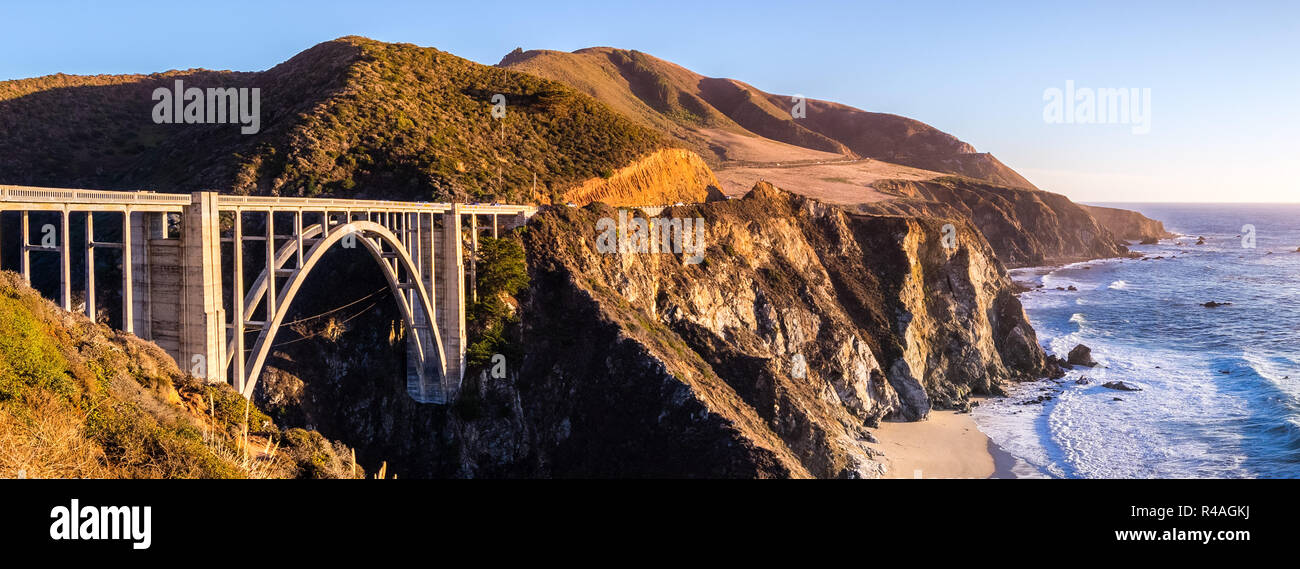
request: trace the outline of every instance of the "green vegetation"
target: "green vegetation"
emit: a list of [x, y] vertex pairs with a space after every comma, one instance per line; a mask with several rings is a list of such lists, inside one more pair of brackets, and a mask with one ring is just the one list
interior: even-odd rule
[[501, 353], [511, 360], [516, 360], [518, 347], [514, 337], [517, 333], [519, 319], [509, 302], [511, 297], [528, 285], [529, 280], [522, 241], [508, 237], [499, 239], [489, 238], [481, 239], [476, 269], [477, 302], [472, 305], [467, 318], [469, 345], [466, 353], [469, 366], [481, 366], [489, 363], [493, 354]]
[[21, 397], [26, 387], [47, 390], [65, 397], [71, 397], [77, 390], [66, 372], [68, 364], [50, 338], [41, 332], [41, 325], [11, 294], [0, 297], [0, 329], [5, 331], [0, 337], [0, 404]]
[[[159, 347], [93, 323], [81, 316], [62, 312], [10, 272], [0, 273], [0, 373], [0, 478], [20, 476], [47, 478], [221, 478], [321, 476], [324, 471], [336, 476], [350, 476], [353, 469], [339, 466], [337, 448], [332, 462], [319, 460], [321, 441], [284, 437], [266, 415], [225, 384], [209, 385], [183, 374]], [[313, 462], [320, 462], [331, 469], [316, 468]]]

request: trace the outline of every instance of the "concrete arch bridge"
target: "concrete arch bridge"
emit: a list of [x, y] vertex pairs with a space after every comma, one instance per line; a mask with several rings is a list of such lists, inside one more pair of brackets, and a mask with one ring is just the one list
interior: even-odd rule
[[[57, 299], [65, 310], [74, 310], [74, 289], [83, 296], [86, 315], [96, 318], [97, 286], [120, 286], [120, 315], [114, 315], [123, 330], [159, 344], [185, 370], [211, 381], [225, 381], [250, 398], [278, 333], [306, 278], [327, 259], [326, 253], [336, 247], [358, 247], [368, 251], [394, 294], [406, 329], [408, 394], [419, 402], [448, 403], [454, 399], [464, 373], [466, 290], [473, 290], [473, 269], [466, 267], [466, 250], [476, 255], [481, 231], [493, 234], [524, 224], [537, 210], [534, 206], [235, 196], [206, 192], [175, 194], [0, 186], [0, 213], [11, 212], [0, 220], [18, 227], [0, 227], [0, 252], [17, 252], [17, 269], [30, 284], [35, 270], [57, 264], [58, 282]], [[96, 280], [96, 252], [116, 251], [121, 279], [107, 285]], [[73, 257], [84, 274], [73, 284]], [[33, 263], [33, 255], [46, 255], [56, 262]], [[96, 232], [96, 221], [110, 226]], [[74, 226], [81, 239], [73, 244]], [[6, 267], [15, 260], [0, 258]]]

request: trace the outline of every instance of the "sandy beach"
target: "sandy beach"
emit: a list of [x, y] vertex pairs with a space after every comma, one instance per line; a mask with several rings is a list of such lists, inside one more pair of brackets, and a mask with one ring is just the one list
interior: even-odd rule
[[1015, 478], [1011, 471], [1015, 459], [999, 449], [979, 430], [970, 414], [936, 410], [931, 412], [928, 420], [917, 422], [882, 422], [875, 434], [880, 443], [873, 446], [885, 454], [885, 463], [889, 469], [884, 478]]

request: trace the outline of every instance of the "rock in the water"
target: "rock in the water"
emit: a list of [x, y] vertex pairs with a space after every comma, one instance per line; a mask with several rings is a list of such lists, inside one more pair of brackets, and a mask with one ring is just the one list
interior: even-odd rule
[[1196, 245], [1203, 245], [1206, 243], [1204, 237], [1199, 237], [1195, 244]]
[[1069, 286], [1068, 286], [1066, 290], [1071, 291], [1076, 291], [1078, 290], [1075, 286], [1071, 285]]
[[1091, 352], [1090, 348], [1081, 344], [1077, 344], [1068, 354], [1067, 361], [1072, 365], [1080, 365], [1092, 367], [1098, 365], [1091, 357]]
[[1151, 245], [1158, 244], [1158, 239], [1154, 237], [1150, 237], [1142, 240], [1139, 244], [1146, 245]]
[[1222, 302], [1210, 301], [1202, 304], [1201, 306], [1209, 308], [1215, 308], [1221, 306], [1227, 306], [1233, 304], [1230, 302]]
[[1141, 391], [1141, 388], [1131, 384], [1121, 381], [1111, 381], [1103, 384], [1104, 387], [1116, 390], [1127, 391]]

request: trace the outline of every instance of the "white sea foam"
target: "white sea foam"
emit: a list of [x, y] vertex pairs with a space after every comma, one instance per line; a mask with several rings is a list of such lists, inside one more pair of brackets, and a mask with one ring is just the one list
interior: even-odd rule
[[[1047, 351], [1063, 357], [1077, 344], [1088, 344], [1100, 366], [1075, 368], [1059, 381], [1045, 380], [1010, 386], [1010, 397], [991, 399], [975, 409], [976, 422], [1000, 447], [1044, 473], [1064, 477], [1300, 477], [1300, 464], [1293, 459], [1300, 442], [1300, 343], [1300, 253], [1293, 252], [1300, 243], [1300, 207], [1170, 206], [1172, 213], [1155, 210], [1148, 214], [1165, 221], [1169, 229], [1193, 236], [1181, 245], [1133, 246], [1151, 260], [1123, 259], [1079, 263], [1051, 270], [1027, 269], [1017, 271], [1044, 284], [1043, 288], [1021, 295], [1021, 301]], [[1257, 249], [1243, 248], [1235, 236], [1243, 222], [1259, 227]], [[1143, 391], [1118, 391], [1102, 386], [1110, 380], [1140, 385]], [[1200, 306], [1210, 300], [1234, 303], [1213, 310]], [[1197, 235], [1206, 235], [1209, 245], [1193, 246]], [[1074, 285], [1079, 291], [1056, 291]]]

